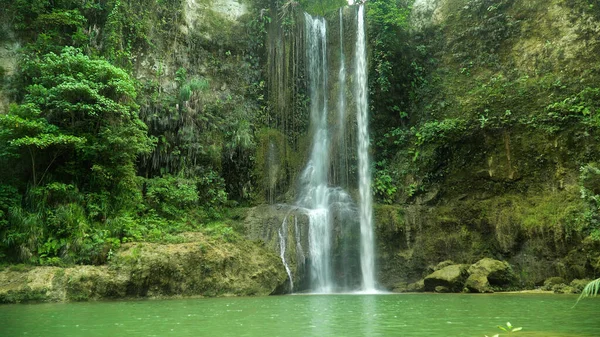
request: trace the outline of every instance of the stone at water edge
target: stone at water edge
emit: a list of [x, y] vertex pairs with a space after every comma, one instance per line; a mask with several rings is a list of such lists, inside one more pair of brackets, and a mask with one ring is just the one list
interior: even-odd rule
[[452, 292], [458, 292], [462, 291], [464, 283], [468, 276], [467, 269], [468, 265], [457, 264], [448, 266], [436, 271], [429, 275], [424, 280], [424, 285], [425, 291], [436, 291], [436, 288], [440, 286], [446, 288]]
[[471, 275], [481, 275], [486, 277], [491, 286], [508, 286], [516, 280], [516, 276], [511, 267], [507, 262], [488, 258], [484, 258], [469, 267], [468, 272]]
[[418, 281], [413, 283], [408, 284], [407, 289], [408, 292], [421, 292], [425, 291], [424, 280], [422, 279]]
[[465, 283], [464, 287], [468, 292], [477, 293], [492, 293], [493, 291], [490, 286], [488, 279], [485, 275], [476, 273], [478, 274], [471, 274], [467, 279]]

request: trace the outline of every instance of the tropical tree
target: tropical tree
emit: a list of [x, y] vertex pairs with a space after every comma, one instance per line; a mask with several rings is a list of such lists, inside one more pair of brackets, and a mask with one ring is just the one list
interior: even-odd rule
[[[78, 49], [66, 46], [59, 54], [51, 53], [40, 55], [33, 53], [23, 55], [20, 64], [20, 87], [16, 89], [25, 93], [20, 104], [12, 106], [7, 115], [0, 115], [0, 160], [6, 169], [1, 175], [6, 196], [1, 206], [0, 248], [15, 259], [24, 260], [70, 256], [83, 261], [94, 262], [94, 254], [102, 254], [101, 245], [118, 235], [119, 229], [107, 229], [116, 222], [112, 220], [134, 210], [141, 201], [141, 187], [135, 166], [138, 156], [151, 152], [154, 142], [147, 134], [147, 126], [139, 119], [134, 82], [126, 72], [104, 60], [91, 58]], [[15, 189], [21, 196], [20, 203], [14, 200]]]

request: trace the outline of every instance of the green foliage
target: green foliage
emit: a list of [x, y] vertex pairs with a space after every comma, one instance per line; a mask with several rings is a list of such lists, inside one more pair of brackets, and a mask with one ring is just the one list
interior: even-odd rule
[[146, 179], [146, 187], [145, 200], [151, 208], [156, 209], [163, 217], [170, 218], [181, 217], [184, 213], [197, 205], [199, 200], [198, 191], [194, 180], [166, 175], [165, 177]]
[[[381, 118], [382, 125], [389, 124], [389, 119], [399, 121], [407, 116], [398, 113], [406, 108], [409, 87], [405, 85], [411, 82], [408, 75], [412, 73], [406, 70], [411, 68], [409, 55], [413, 53], [402, 41], [408, 38], [408, 16], [410, 12], [409, 6], [413, 1], [395, 0], [374, 0], [368, 2], [367, 10], [368, 36], [371, 53], [371, 58], [369, 74], [370, 99], [375, 110], [381, 112], [387, 112]], [[405, 69], [401, 73], [396, 69]]]
[[589, 297], [593, 297], [597, 296], [599, 291], [600, 291], [600, 278], [592, 281], [587, 284], [584, 288], [576, 303], [577, 304], [581, 299]]
[[600, 241], [600, 169], [593, 163], [580, 167], [580, 187], [581, 197], [587, 206], [584, 213], [584, 219], [589, 229], [589, 236], [595, 241]]
[[586, 87], [581, 91], [560, 101], [549, 104], [546, 108], [546, 110], [553, 123], [564, 124], [574, 120], [579, 120], [585, 125], [596, 128], [600, 126], [600, 88], [596, 87]]
[[[507, 321], [506, 326], [504, 326], [498, 325], [497, 327], [501, 330], [508, 333], [508, 337], [512, 335], [512, 333], [517, 332], [522, 330], [522, 327], [513, 327], [511, 323]], [[495, 335], [491, 337], [497, 337], [500, 335], [498, 334]]]
[[460, 139], [460, 138], [468, 128], [468, 125], [466, 121], [461, 119], [445, 119], [440, 121], [435, 120], [422, 124], [420, 128], [414, 128], [410, 131], [414, 131], [415, 143], [418, 146], [427, 143], [443, 144]]
[[10, 185], [0, 184], [0, 231], [9, 224], [8, 219], [9, 210], [19, 205], [21, 201], [21, 199], [17, 189], [13, 186]]
[[[21, 60], [21, 80], [26, 94], [22, 104], [12, 106], [8, 114], [0, 116], [0, 151], [8, 169], [7, 176], [11, 176], [23, 195], [22, 202], [3, 202], [0, 220], [11, 225], [0, 227], [1, 249], [12, 259], [50, 265], [75, 262], [100, 263], [106, 260], [108, 251], [118, 243], [124, 227], [103, 227], [107, 220], [136, 207], [141, 199], [140, 188], [135, 168], [137, 157], [151, 150], [153, 143], [146, 133], [146, 127], [137, 116], [136, 91], [133, 82], [127, 73], [105, 61], [92, 59], [76, 49], [67, 46], [59, 55], [51, 53], [42, 56], [27, 54]], [[2, 191], [14, 191], [8, 187]]]
[[395, 196], [398, 189], [390, 173], [387, 168], [386, 162], [385, 161], [377, 163], [377, 169], [375, 172], [373, 180], [373, 189], [376, 196], [379, 200], [385, 204], [393, 204]]
[[199, 200], [201, 200], [201, 205], [203, 206], [206, 218], [211, 219], [218, 219], [222, 217], [223, 207], [227, 200], [227, 194], [225, 190], [225, 181], [218, 173], [212, 170], [209, 170], [204, 172], [199, 176], [198, 181]]
[[164, 44], [171, 39], [172, 28], [178, 27], [177, 23], [182, 22], [183, 6], [182, 0], [171, 0], [159, 1], [145, 0], [141, 1], [125, 0], [110, 0], [106, 2], [107, 14], [102, 37], [102, 53], [114, 64], [129, 69], [133, 67], [133, 59], [135, 54], [157, 49], [160, 44]]
[[228, 242], [233, 243], [240, 240], [241, 237], [235, 232], [233, 228], [228, 226], [225, 224], [217, 222], [213, 222], [208, 224], [204, 230], [204, 232], [214, 239], [219, 239]]
[[[298, 2], [306, 12], [312, 15], [316, 15], [323, 16], [348, 4], [346, 0], [299, 0]], [[288, 0], [288, 4], [294, 2], [294, 0]]]

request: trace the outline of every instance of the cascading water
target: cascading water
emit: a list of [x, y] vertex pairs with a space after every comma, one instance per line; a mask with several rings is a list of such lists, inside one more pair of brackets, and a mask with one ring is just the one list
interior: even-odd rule
[[338, 183], [342, 186], [347, 187], [348, 181], [348, 162], [346, 138], [346, 130], [345, 126], [346, 122], [346, 71], [344, 47], [344, 36], [343, 13], [343, 8], [339, 8], [339, 51], [340, 55], [339, 62], [340, 62], [338, 76], [338, 100], [337, 104], [338, 108], [338, 143], [340, 147], [338, 155], [339, 160]]
[[357, 36], [355, 52], [355, 77], [356, 81], [355, 94], [357, 112], [358, 130], [359, 183], [360, 205], [361, 259], [362, 283], [362, 290], [367, 292], [371, 291], [375, 291], [375, 262], [372, 205], [371, 176], [369, 154], [369, 146], [370, 140], [368, 128], [367, 73], [365, 32], [364, 19], [364, 13], [365, 9], [363, 3], [358, 8], [357, 31]]
[[307, 209], [310, 223], [309, 232], [309, 254], [311, 262], [310, 276], [312, 290], [316, 292], [328, 293], [332, 291], [331, 254], [331, 236], [332, 228], [330, 219], [328, 178], [329, 158], [329, 135], [327, 123], [327, 91], [328, 87], [327, 69], [326, 22], [324, 18], [315, 18], [305, 13], [306, 38], [310, 95], [311, 101], [310, 109], [311, 123], [314, 133], [311, 155], [301, 178], [302, 188], [299, 205]]
[[[361, 201], [358, 209], [349, 194], [341, 187], [331, 186], [337, 184], [348, 185], [348, 158], [346, 150], [346, 121], [353, 117], [347, 114], [346, 82], [347, 72], [344, 49], [344, 37], [343, 13], [340, 9], [338, 89], [337, 100], [331, 108], [337, 108], [337, 118], [330, 118], [333, 123], [338, 123], [337, 128], [328, 125], [330, 87], [328, 75], [327, 23], [324, 18], [311, 16], [305, 13], [306, 74], [308, 81], [312, 146], [309, 159], [299, 179], [300, 184], [299, 197], [297, 202], [298, 210], [306, 214], [309, 219], [307, 264], [310, 278], [310, 291], [318, 293], [359, 290], [363, 292], [375, 292], [374, 259], [374, 247], [372, 211], [371, 178], [369, 156], [366, 50], [364, 18], [364, 5], [358, 7], [356, 42], [354, 46], [354, 64], [351, 83], [355, 98], [357, 124], [358, 188]], [[279, 231], [280, 255], [290, 279], [290, 288], [293, 288], [292, 273], [287, 263], [285, 253], [288, 223], [286, 218]], [[299, 231], [295, 222], [297, 253], [303, 254], [298, 235]]]

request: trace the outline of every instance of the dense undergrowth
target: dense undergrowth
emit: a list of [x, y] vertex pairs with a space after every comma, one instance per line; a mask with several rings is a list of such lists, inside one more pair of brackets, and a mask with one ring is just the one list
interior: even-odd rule
[[[266, 21], [246, 17], [238, 24], [231, 24], [210, 10], [197, 24], [203, 26], [192, 33], [182, 32], [181, 27], [187, 20], [182, 1], [140, 1], [114, 0], [94, 2], [36, 0], [32, 1], [1, 1], [8, 34], [1, 35], [2, 42], [21, 42], [17, 70], [3, 83], [13, 102], [8, 112], [0, 116], [0, 161], [3, 169], [0, 175], [0, 259], [7, 262], [23, 262], [46, 265], [81, 263], [102, 264], [125, 241], [177, 241], [175, 234], [184, 231], [200, 231], [234, 241], [239, 237], [226, 219], [237, 211], [225, 208], [249, 200], [253, 193], [251, 184], [254, 141], [252, 129], [258, 104], [260, 70], [259, 53]], [[199, 61], [180, 60], [166, 51], [178, 46], [199, 57]], [[224, 77], [236, 84], [226, 89]], [[201, 73], [195, 68], [201, 65], [206, 69]]]

